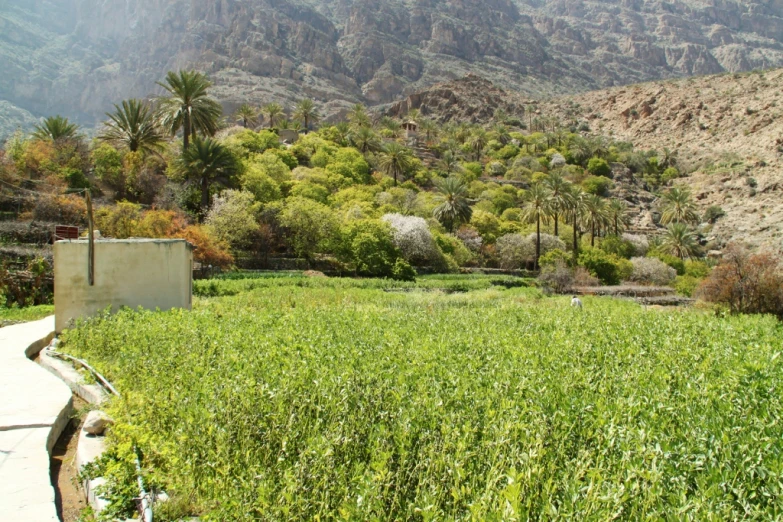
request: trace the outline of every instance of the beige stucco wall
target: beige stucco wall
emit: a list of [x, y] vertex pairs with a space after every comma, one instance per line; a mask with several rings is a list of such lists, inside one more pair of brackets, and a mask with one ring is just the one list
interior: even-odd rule
[[166, 310], [174, 308], [190, 309], [192, 301], [192, 246], [184, 240], [129, 239], [125, 240], [95, 240], [95, 286], [88, 286], [88, 240], [60, 241], [54, 244], [55, 308], [55, 327], [57, 332], [61, 332], [71, 320], [89, 316], [110, 306], [115, 310], [123, 306]]

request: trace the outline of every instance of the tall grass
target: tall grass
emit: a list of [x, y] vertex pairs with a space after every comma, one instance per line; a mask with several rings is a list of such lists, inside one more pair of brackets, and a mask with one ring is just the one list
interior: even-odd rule
[[566, 299], [542, 297], [537, 290], [493, 287], [453, 294], [438, 292], [388, 293], [381, 282], [298, 279], [296, 284], [270, 284], [235, 296], [200, 299], [195, 310], [160, 313], [126, 311], [87, 322], [64, 336], [64, 350], [91, 360], [124, 392], [111, 408], [119, 423], [110, 436], [115, 449], [134, 441], [142, 447], [149, 481], [160, 485], [206, 520], [712, 520], [779, 519], [782, 515], [783, 429], [781, 422], [781, 327], [768, 317], [719, 318], [695, 312], [649, 312], [631, 303], [587, 298], [583, 313], [570, 310]]

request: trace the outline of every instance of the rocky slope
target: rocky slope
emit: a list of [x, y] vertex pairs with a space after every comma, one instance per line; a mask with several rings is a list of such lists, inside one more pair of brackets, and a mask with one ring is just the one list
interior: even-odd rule
[[779, 0], [732, 1], [728, 0], [525, 0], [153, 0], [0, 0], [0, 98], [37, 116], [60, 112], [92, 125], [113, 102], [125, 97], [146, 95], [154, 91], [154, 83], [169, 69], [195, 66], [211, 74], [217, 84], [216, 93], [230, 110], [241, 102], [262, 103], [273, 99], [290, 103], [294, 98], [309, 95], [327, 104], [327, 112], [335, 112], [351, 102], [386, 103], [434, 84], [473, 72], [505, 88], [537, 96], [575, 92], [654, 79], [783, 65], [783, 3]]
[[[761, 72], [725, 74], [647, 83], [552, 98], [544, 101], [532, 99], [517, 92], [503, 90], [480, 78], [472, 76], [432, 86], [384, 109], [387, 114], [400, 115], [413, 108], [438, 121], [469, 121], [485, 123], [491, 120], [495, 108], [501, 108], [510, 115], [527, 120], [526, 109], [530, 106], [535, 112], [534, 117], [556, 118], [563, 126], [590, 130], [585, 133], [631, 142], [638, 149], [662, 152], [667, 149], [676, 156], [679, 168], [688, 176], [676, 181], [690, 187], [702, 212], [712, 205], [720, 206], [727, 214], [710, 231], [721, 243], [734, 239], [783, 248], [783, 84], [783, 68]], [[642, 181], [620, 171], [615, 173], [618, 196], [627, 197], [633, 208], [636, 227], [647, 228], [653, 225], [650, 212], [655, 197], [646, 190]]]
[[573, 119], [589, 122], [592, 132], [631, 142], [639, 148], [662, 150], [666, 148], [676, 153], [681, 167], [689, 175], [678, 182], [690, 186], [702, 211], [712, 205], [722, 206], [727, 216], [716, 223], [713, 233], [725, 239], [739, 239], [783, 248], [783, 89], [783, 68], [759, 73], [727, 74], [634, 85], [557, 99], [541, 104], [538, 109], [542, 114], [558, 115], [563, 122]]

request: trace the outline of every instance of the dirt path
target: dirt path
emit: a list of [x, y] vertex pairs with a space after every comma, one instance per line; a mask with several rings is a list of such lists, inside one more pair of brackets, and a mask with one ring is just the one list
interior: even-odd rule
[[79, 432], [81, 429], [84, 415], [82, 413], [86, 403], [74, 395], [74, 408], [79, 416], [71, 420], [53, 449], [50, 467], [51, 480], [55, 490], [55, 499], [58, 516], [62, 522], [76, 522], [80, 517], [81, 512], [87, 505], [84, 496], [84, 492], [77, 478], [78, 471], [75, 463]]

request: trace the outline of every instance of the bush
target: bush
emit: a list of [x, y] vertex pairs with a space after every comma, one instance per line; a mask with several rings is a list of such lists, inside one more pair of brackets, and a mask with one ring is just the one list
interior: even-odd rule
[[542, 268], [548, 266], [554, 265], [561, 261], [563, 261], [569, 268], [573, 263], [573, 256], [564, 250], [560, 249], [553, 249], [540, 257], [539, 264]]
[[553, 262], [546, 265], [542, 265], [541, 272], [539, 279], [546, 288], [556, 293], [561, 294], [571, 291], [574, 286], [574, 271], [569, 266], [565, 260], [561, 259], [557, 259]]
[[482, 238], [485, 244], [490, 244], [495, 242], [500, 232], [500, 222], [496, 216], [490, 212], [482, 210], [474, 210], [471, 219], [470, 225], [478, 231]]
[[259, 227], [257, 216], [260, 209], [252, 193], [245, 191], [227, 190], [215, 198], [212, 206], [207, 215], [205, 223], [218, 239], [228, 244], [233, 250], [240, 250], [248, 247], [253, 236], [257, 231]]
[[[517, 269], [522, 267], [527, 263], [535, 262], [536, 237], [535, 233], [524, 236], [517, 233], [505, 235], [498, 239], [497, 244], [497, 249], [501, 267], [511, 269]], [[549, 252], [557, 250], [565, 251], [566, 247], [564, 242], [557, 237], [547, 234], [541, 234], [540, 239], [540, 253], [543, 257]]]
[[685, 275], [691, 276], [700, 279], [702, 279], [708, 276], [712, 270], [709, 265], [702, 261], [696, 261], [690, 260], [685, 262]]
[[656, 258], [634, 257], [631, 261], [633, 269], [630, 279], [631, 281], [644, 284], [665, 285], [671, 284], [677, 276], [676, 270]]
[[177, 237], [184, 239], [191, 243], [194, 247], [194, 260], [204, 266], [220, 267], [225, 269], [231, 267], [234, 263], [234, 259], [227, 244], [221, 241], [212, 235], [208, 229], [202, 226], [189, 226], [179, 233]]
[[402, 258], [398, 258], [395, 263], [392, 273], [392, 278], [396, 280], [405, 281], [415, 281], [417, 274], [413, 267], [406, 261]]
[[726, 215], [725, 211], [719, 206], [714, 205], [707, 208], [704, 215], [703, 220], [706, 222], [713, 224], [718, 220]]
[[4, 263], [0, 263], [0, 306], [10, 307], [15, 306], [23, 307], [50, 304], [53, 296], [53, 269], [51, 263], [43, 258], [37, 258], [28, 262], [25, 270], [19, 271], [12, 271], [7, 268]]
[[613, 185], [612, 181], [608, 178], [603, 176], [589, 176], [582, 182], [582, 186], [585, 192], [601, 196], [607, 196]]
[[400, 214], [388, 214], [383, 216], [382, 220], [390, 224], [392, 229], [395, 246], [399, 249], [404, 259], [415, 266], [424, 266], [439, 262], [441, 255], [427, 224], [423, 218], [410, 216], [404, 216]]
[[649, 248], [649, 242], [646, 236], [642, 235], [637, 235], [625, 233], [621, 236], [624, 241], [628, 242], [633, 245], [634, 249], [633, 256], [644, 256], [648, 254]]
[[670, 168], [665, 169], [661, 176], [661, 183], [667, 183], [671, 181], [680, 177], [680, 173], [677, 169], [673, 167], [668, 167]]
[[87, 210], [85, 201], [82, 197], [74, 195], [68, 195], [64, 196], [45, 196], [38, 198], [32, 212], [34, 220], [39, 221], [53, 222], [66, 225], [86, 225], [87, 219]]
[[633, 266], [630, 262], [615, 255], [606, 253], [599, 249], [587, 247], [579, 256], [578, 264], [588, 270], [591, 274], [599, 279], [604, 285], [617, 285], [623, 280], [628, 278], [632, 274]]
[[343, 232], [349, 261], [354, 265], [358, 274], [373, 277], [393, 277], [396, 264], [400, 254], [393, 242], [391, 226], [387, 223], [379, 220], [360, 220], [348, 224]]
[[657, 258], [676, 270], [678, 275], [685, 275], [685, 265], [684, 261], [677, 257], [659, 252], [654, 251], [650, 253], [649, 252], [648, 257]]
[[95, 213], [95, 224], [103, 236], [120, 239], [125, 239], [137, 235], [137, 228], [141, 215], [141, 206], [137, 204], [126, 201], [120, 201], [116, 205], [99, 208]]
[[296, 197], [287, 199], [283, 209], [279, 216], [280, 224], [289, 230], [289, 240], [296, 254], [311, 260], [317, 252], [327, 252], [336, 248], [335, 241], [338, 236], [338, 223], [336, 217], [331, 209], [325, 205], [309, 199]]
[[728, 306], [732, 313], [773, 314], [783, 321], [783, 265], [777, 256], [767, 252], [753, 254], [739, 245], [731, 244], [725, 251], [721, 262], [704, 281], [697, 290], [697, 294], [702, 300]]
[[453, 235], [440, 233], [435, 233], [433, 236], [438, 247], [445, 255], [450, 256], [458, 267], [465, 266], [472, 262], [475, 259], [473, 253], [467, 248], [463, 242]]
[[673, 285], [677, 293], [685, 297], [692, 297], [703, 280], [689, 275], [685, 275], [683, 276], [677, 276]]
[[636, 253], [636, 249], [633, 243], [631, 242], [616, 236], [608, 236], [600, 241], [599, 248], [605, 252], [616, 255], [623, 258], [628, 259], [632, 258]]
[[611, 169], [607, 161], [601, 158], [593, 157], [588, 162], [587, 171], [592, 175], [598, 177], [610, 177], [612, 173]]

